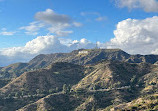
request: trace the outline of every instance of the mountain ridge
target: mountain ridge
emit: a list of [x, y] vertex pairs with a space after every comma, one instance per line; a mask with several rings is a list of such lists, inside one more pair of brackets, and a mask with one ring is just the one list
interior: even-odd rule
[[64, 53], [46, 54], [41, 54], [35, 57], [27, 63], [18, 63], [12, 64], [8, 66], [4, 67], [0, 69], [0, 77], [3, 78], [12, 78], [20, 76], [22, 73], [27, 71], [34, 70], [41, 68], [44, 68], [48, 66], [53, 63], [58, 62], [67, 62], [75, 64], [82, 65], [92, 64], [98, 62], [102, 60], [112, 60], [123, 61], [131, 63], [140, 63], [145, 62], [153, 64], [158, 61], [158, 55], [141, 55], [139, 54], [135, 55], [131, 55], [127, 53], [120, 49], [78, 49], [80, 50], [75, 50], [69, 53]]

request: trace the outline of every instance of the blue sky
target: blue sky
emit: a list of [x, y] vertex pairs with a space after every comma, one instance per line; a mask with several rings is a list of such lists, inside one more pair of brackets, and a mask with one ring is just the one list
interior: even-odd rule
[[[116, 28], [116, 24], [119, 22], [128, 18], [138, 19], [142, 19], [156, 15], [158, 14], [156, 13], [149, 13], [145, 12], [142, 10], [131, 10], [131, 11], [126, 8], [118, 8], [112, 0], [59, 0], [5, 0], [1, 2], [0, 3], [0, 29], [5, 28], [6, 28], [7, 31], [19, 31], [13, 35], [9, 36], [4, 35], [0, 35], [0, 42], [1, 40], [0, 48], [4, 48], [16, 46], [21, 46], [25, 45], [25, 43], [31, 40], [37, 36], [37, 35], [26, 35], [23, 30], [17, 30], [20, 28], [18, 27], [26, 26], [30, 23], [34, 21], [34, 16], [37, 12], [41, 11], [45, 11], [47, 9], [51, 9], [55, 11], [56, 13], [60, 14], [64, 14], [69, 16], [74, 20], [83, 24], [83, 26], [78, 28], [73, 28], [74, 33], [66, 37], [68, 37], [72, 39], [76, 39], [78, 40], [82, 38], [85, 38], [92, 41], [93, 42], [99, 41], [106, 42], [110, 40], [110, 39], [114, 37], [113, 32]], [[38, 35], [42, 35], [46, 35], [48, 32], [43, 29]], [[99, 17], [105, 17], [105, 20], [101, 21], [95, 21]], [[83, 17], [82, 13], [86, 13]]]
[[[129, 53], [134, 54], [138, 53], [143, 54], [149, 54], [153, 53], [157, 55], [158, 51], [157, 47], [158, 45], [155, 41], [158, 40], [156, 31], [158, 24], [158, 0], [0, 0], [0, 56], [3, 62], [3, 56], [4, 57], [12, 61], [6, 64], [17, 62], [24, 62], [29, 60], [35, 56], [41, 53], [45, 53], [68, 52], [80, 48], [92, 48], [98, 40], [98, 46], [105, 48], [120, 48], [124, 50]], [[29, 55], [30, 58], [26, 60], [24, 55]], [[21, 55], [18, 60], [16, 56], [20, 53]], [[64, 46], [66, 47], [66, 51], [60, 48]], [[151, 47], [146, 50], [145, 51], [146, 47]], [[57, 43], [59, 45], [53, 45]]]

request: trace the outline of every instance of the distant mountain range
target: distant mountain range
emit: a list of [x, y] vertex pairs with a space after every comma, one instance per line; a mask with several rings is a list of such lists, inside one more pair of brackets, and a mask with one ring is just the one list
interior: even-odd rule
[[66, 62], [81, 65], [85, 65], [92, 64], [98, 62], [102, 60], [113, 60], [122, 61], [130, 63], [145, 63], [145, 62], [153, 64], [158, 61], [158, 55], [138, 55], [140, 54], [135, 55], [131, 55], [119, 49], [78, 49], [80, 50], [76, 50], [69, 53], [64, 53], [46, 54], [41, 54], [32, 59], [29, 63], [18, 63], [12, 64], [8, 66], [1, 68], [0, 69], [0, 77], [3, 78], [12, 78], [20, 76], [22, 73], [27, 71], [34, 70], [41, 68], [44, 68], [48, 66], [53, 63], [60, 62]]
[[28, 63], [18, 63], [10, 65], [1, 69], [2, 74], [0, 81], [0, 111], [127, 111], [149, 111], [147, 110], [158, 111], [158, 66], [157, 62], [158, 56], [156, 55], [130, 55], [123, 51], [119, 49], [79, 49], [81, 50], [76, 50], [70, 53], [62, 53], [43, 55], [43, 54], [38, 56], [33, 59]]

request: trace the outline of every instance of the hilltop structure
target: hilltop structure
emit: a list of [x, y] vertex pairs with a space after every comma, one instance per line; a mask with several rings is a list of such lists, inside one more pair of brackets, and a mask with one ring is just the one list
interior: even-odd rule
[[79, 54], [88, 54], [88, 51], [82, 50], [84, 51], [79, 51]]

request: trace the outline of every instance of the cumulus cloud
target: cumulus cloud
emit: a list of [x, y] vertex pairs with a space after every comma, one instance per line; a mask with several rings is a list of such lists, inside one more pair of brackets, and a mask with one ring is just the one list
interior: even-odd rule
[[110, 48], [120, 48], [132, 54], [149, 54], [153, 53], [158, 54], [158, 34], [158, 16], [155, 16], [151, 18], [147, 18], [143, 20], [131, 19], [127, 19], [122, 21], [117, 24], [117, 28], [114, 32], [115, 37], [108, 43], [107, 42], [107, 47]]
[[54, 49], [62, 52], [63, 50], [61, 49], [64, 49], [60, 47], [63, 45], [61, 45], [59, 40], [57, 40], [59, 39], [51, 35], [49, 36], [39, 36], [31, 41], [27, 42], [25, 46], [23, 47], [15, 47], [6, 49], [2, 51], [1, 50], [1, 55], [4, 55], [12, 57], [15, 56], [20, 55], [21, 52], [22, 55], [25, 54], [23, 55], [27, 54], [31, 54], [31, 55], [43, 53], [49, 53], [51, 49], [52, 54], [53, 52], [54, 54]]
[[122, 8], [125, 7], [126, 7], [131, 10], [133, 9], [137, 9], [138, 8], [142, 9], [147, 12], [158, 12], [158, 1], [156, 0], [115, 0], [118, 6]]
[[1, 63], [0, 65], [2, 66], [17, 62], [27, 62], [35, 56], [42, 53], [54, 53], [58, 51], [61, 52], [65, 52], [64, 47], [56, 37], [52, 36], [41, 36], [37, 37], [38, 38], [32, 40], [32, 41], [27, 42], [25, 46], [21, 47], [14, 47], [1, 50], [0, 53], [1, 58], [0, 59]]
[[70, 49], [73, 50], [85, 48], [86, 49], [90, 49], [95, 47], [95, 44], [84, 38], [83, 37], [80, 41], [76, 40], [72, 41], [71, 46], [70, 44]]
[[49, 32], [49, 33], [54, 34], [57, 36], [68, 36], [66, 35], [70, 34], [74, 32], [72, 30], [68, 30], [68, 28], [77, 27], [81, 27], [82, 25], [82, 24], [73, 20], [72, 19], [70, 16], [62, 14], [58, 14], [56, 13], [51, 9], [46, 9], [45, 11], [37, 12], [35, 15], [35, 17], [36, 21], [29, 24], [28, 26], [20, 27], [20, 29], [23, 29], [27, 31], [24, 33], [31, 35], [29, 34], [36, 35], [37, 35], [39, 30], [42, 28], [46, 28]]
[[95, 46], [96, 45], [85, 39], [77, 40], [74, 40], [76, 41], [70, 39], [62, 38], [63, 39], [54, 36], [52, 35], [48, 35], [46, 36], [39, 36], [31, 41], [27, 42], [24, 47], [15, 47], [4, 49], [0, 51], [0, 61], [1, 61], [0, 65], [2, 66], [17, 62], [27, 62], [35, 56], [39, 54], [57, 53], [62, 52], [70, 52], [70, 51], [82, 48], [94, 48]]

